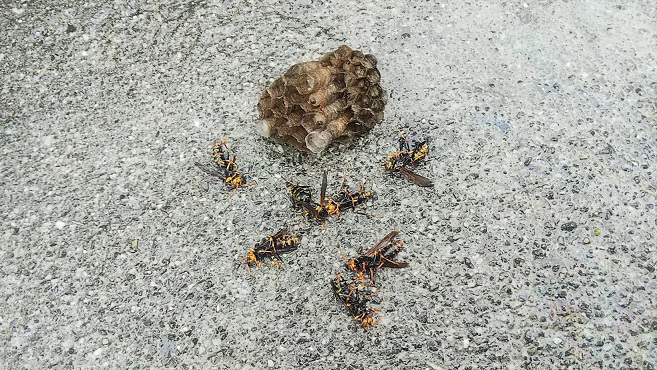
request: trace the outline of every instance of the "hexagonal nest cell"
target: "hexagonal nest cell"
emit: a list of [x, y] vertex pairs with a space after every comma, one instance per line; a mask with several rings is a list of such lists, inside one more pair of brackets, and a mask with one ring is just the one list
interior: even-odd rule
[[385, 105], [387, 101], [386, 91], [379, 85], [381, 77], [377, 67], [377, 60], [372, 54], [366, 54], [343, 45], [336, 50], [325, 55], [321, 60], [301, 63], [294, 65], [281, 77], [277, 79], [263, 92], [258, 105], [261, 120], [256, 124], [256, 130], [259, 134], [293, 146], [301, 151], [307, 152], [320, 153], [335, 140], [349, 139], [357, 135], [363, 135], [383, 120]]

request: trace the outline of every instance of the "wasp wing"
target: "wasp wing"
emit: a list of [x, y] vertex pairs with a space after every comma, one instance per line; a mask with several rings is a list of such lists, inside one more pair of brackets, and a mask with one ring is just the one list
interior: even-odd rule
[[277, 233], [272, 236], [273, 239], [276, 239], [280, 238], [288, 233], [288, 231], [287, 227], [282, 227]]
[[322, 179], [321, 189], [319, 203], [322, 206], [324, 206], [324, 202], [326, 193], [327, 185], [327, 171], [324, 171]]
[[381, 267], [396, 268], [405, 268], [409, 266], [410, 265], [406, 262], [398, 262], [384, 259], [382, 263]]
[[431, 187], [434, 185], [433, 184], [432, 180], [417, 174], [409, 170], [404, 167], [400, 167], [400, 172], [410, 180], [414, 183], [422, 187]]
[[321, 215], [318, 210], [313, 204], [306, 202], [299, 202], [299, 204], [304, 211], [308, 212], [308, 214], [312, 215], [312, 217], [319, 221], [325, 221], [326, 217]]
[[217, 164], [213, 162], [203, 163], [195, 162], [195, 165], [204, 172], [212, 176], [217, 177], [223, 180], [225, 180], [225, 175], [220, 172], [217, 167]]
[[399, 231], [392, 231], [389, 233], [374, 246], [362, 254], [361, 256], [367, 257], [371, 257], [373, 256], [378, 252], [389, 244], [391, 240], [395, 238], [399, 233]]

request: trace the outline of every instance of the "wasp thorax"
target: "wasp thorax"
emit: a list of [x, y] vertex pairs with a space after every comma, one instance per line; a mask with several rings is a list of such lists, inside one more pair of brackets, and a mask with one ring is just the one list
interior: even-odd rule
[[302, 151], [321, 152], [336, 139], [347, 138], [366, 133], [382, 120], [386, 101], [386, 94], [379, 84], [381, 75], [376, 67], [378, 61], [372, 54], [366, 54], [343, 45], [318, 61], [305, 62], [294, 65], [281, 77], [276, 80], [264, 91], [258, 104], [261, 122], [256, 123], [256, 131], [261, 135], [289, 144]]

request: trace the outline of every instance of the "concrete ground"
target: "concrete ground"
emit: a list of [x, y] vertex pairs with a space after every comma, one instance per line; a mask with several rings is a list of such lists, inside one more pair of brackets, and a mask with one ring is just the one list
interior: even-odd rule
[[[396, 2], [242, 0], [76, 2], [69, 0], [37, 0], [0, 3], [0, 191], [0, 369], [184, 368], [251, 369], [656, 369], [657, 363], [656, 197], [657, 115], [657, 9], [651, 1], [430, 1]], [[334, 146], [320, 156], [301, 155], [255, 135], [259, 92], [294, 63], [315, 59], [342, 44], [376, 55], [389, 100], [384, 122], [359, 141]], [[340, 251], [352, 257], [392, 230], [399, 230], [407, 246], [398, 259], [410, 262], [410, 268], [380, 273], [380, 324], [368, 333], [358, 326], [333, 297], [328, 281], [342, 269]], [[365, 210], [375, 218], [349, 213], [328, 221], [325, 229], [293, 214], [286, 195], [285, 178], [318, 188], [322, 171], [330, 171], [330, 190], [339, 187], [345, 165], [354, 186], [363, 180], [379, 197]], [[431, 160], [417, 171], [435, 181], [435, 188], [421, 188], [384, 174], [380, 165], [396, 145], [397, 125], [415, 137], [431, 139]], [[208, 145], [225, 134], [257, 185], [233, 194], [196, 168], [193, 162], [209, 160]], [[297, 252], [284, 256], [285, 266], [255, 269], [253, 278], [237, 260], [256, 242], [284, 225], [299, 231], [304, 241]]]

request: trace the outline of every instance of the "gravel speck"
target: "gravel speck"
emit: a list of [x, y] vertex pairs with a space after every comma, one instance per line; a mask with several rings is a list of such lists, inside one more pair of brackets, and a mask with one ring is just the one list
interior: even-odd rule
[[578, 224], [572, 221], [571, 221], [569, 222], [564, 223], [561, 225], [561, 229], [569, 232], [574, 230], [577, 228]]

